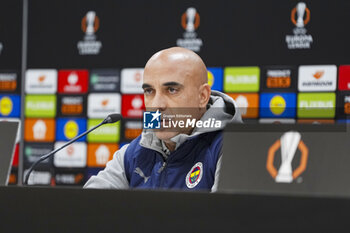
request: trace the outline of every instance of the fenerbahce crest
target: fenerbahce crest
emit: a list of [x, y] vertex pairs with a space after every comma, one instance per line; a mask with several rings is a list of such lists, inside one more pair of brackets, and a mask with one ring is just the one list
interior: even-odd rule
[[[299, 132], [291, 131], [292, 132], [287, 132], [282, 135], [280, 139], [279, 139], [269, 148], [267, 161], [266, 166], [267, 170], [277, 183], [290, 183], [304, 172], [306, 168], [308, 159], [308, 148], [301, 139], [301, 135]], [[293, 159], [298, 148], [301, 153], [300, 163], [297, 168], [293, 172], [292, 163]], [[278, 172], [274, 166], [275, 154], [280, 147], [281, 149], [281, 164]]]
[[186, 184], [188, 188], [194, 188], [201, 180], [203, 173], [203, 164], [200, 162], [199, 162], [195, 164], [188, 173], [186, 177]]

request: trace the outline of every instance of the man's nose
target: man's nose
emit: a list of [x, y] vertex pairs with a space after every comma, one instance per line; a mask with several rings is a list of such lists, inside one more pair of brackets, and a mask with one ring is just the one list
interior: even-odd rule
[[160, 109], [158, 110], [163, 111], [165, 110], [167, 106], [166, 102], [166, 98], [162, 95], [157, 93], [154, 97], [152, 102], [152, 106], [150, 106], [154, 109]]

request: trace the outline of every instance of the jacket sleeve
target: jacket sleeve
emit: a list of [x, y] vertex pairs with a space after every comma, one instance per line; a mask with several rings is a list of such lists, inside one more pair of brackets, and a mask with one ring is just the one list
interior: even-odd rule
[[129, 144], [127, 144], [117, 151], [115, 153], [112, 160], [107, 163], [105, 169], [99, 172], [96, 176], [92, 176], [87, 182], [84, 186], [84, 188], [107, 189], [125, 189], [129, 188], [129, 183], [126, 177], [124, 163], [125, 152]]

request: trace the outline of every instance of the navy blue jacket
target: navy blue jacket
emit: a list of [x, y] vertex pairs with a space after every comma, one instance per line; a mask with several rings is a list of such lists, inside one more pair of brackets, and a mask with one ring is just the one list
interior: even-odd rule
[[144, 147], [139, 144], [141, 136], [131, 142], [125, 153], [124, 160], [125, 173], [131, 188], [164, 188], [193, 190], [197, 189], [206, 190], [210, 190], [214, 184], [215, 174], [217, 163], [220, 156], [222, 144], [222, 131], [216, 131], [208, 133], [204, 133], [189, 139], [182, 144], [178, 149], [171, 153], [167, 158], [160, 152]]

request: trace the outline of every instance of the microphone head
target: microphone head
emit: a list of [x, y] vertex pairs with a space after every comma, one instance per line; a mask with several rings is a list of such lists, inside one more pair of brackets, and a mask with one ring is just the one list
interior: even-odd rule
[[114, 123], [121, 120], [122, 119], [122, 115], [117, 113], [112, 114], [108, 115], [104, 121], [104, 123]]

